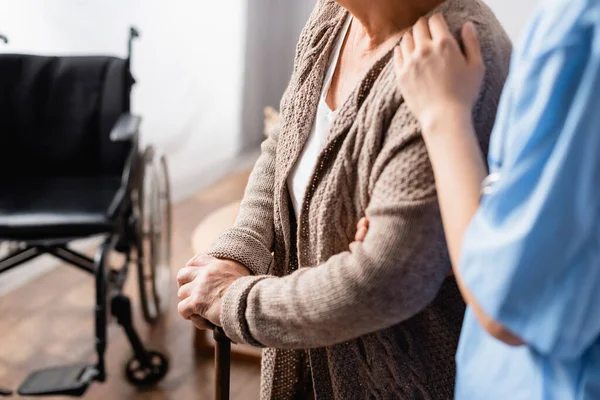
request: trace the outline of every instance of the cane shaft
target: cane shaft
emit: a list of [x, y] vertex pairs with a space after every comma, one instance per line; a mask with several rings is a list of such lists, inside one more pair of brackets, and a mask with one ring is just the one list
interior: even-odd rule
[[215, 342], [215, 400], [229, 400], [230, 394], [230, 366], [231, 346], [231, 342], [220, 328], [215, 328], [213, 335]]

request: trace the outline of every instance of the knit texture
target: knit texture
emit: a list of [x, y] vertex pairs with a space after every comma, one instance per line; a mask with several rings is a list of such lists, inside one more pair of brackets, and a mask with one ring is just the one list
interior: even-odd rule
[[[261, 155], [251, 175], [234, 229], [225, 232], [212, 247], [210, 254], [239, 261], [252, 270], [255, 276], [240, 279], [225, 292], [221, 316], [225, 331], [234, 341], [268, 348], [263, 351], [261, 399], [306, 398], [312, 391], [317, 399], [452, 399], [455, 373], [454, 359], [465, 307], [454, 279], [447, 276], [451, 268], [437, 201], [433, 174], [419, 126], [400, 96], [390, 51], [374, 65], [338, 113], [318, 162], [303, 203], [299, 221], [295, 220], [286, 181], [310, 133], [330, 54], [348, 12], [331, 0], [320, 0], [300, 37], [292, 79], [281, 103], [281, 126], [263, 143]], [[474, 112], [475, 127], [482, 149], [486, 153], [501, 91], [509, 69], [510, 41], [489, 8], [478, 0], [449, 0], [436, 10], [443, 13], [454, 33], [469, 19], [477, 25], [487, 69], [483, 87]], [[364, 243], [352, 244], [357, 222], [365, 214], [370, 220], [370, 229]]]

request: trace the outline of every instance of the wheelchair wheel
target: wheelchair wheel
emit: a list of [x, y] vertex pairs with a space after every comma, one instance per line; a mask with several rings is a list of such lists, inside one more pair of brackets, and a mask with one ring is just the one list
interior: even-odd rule
[[137, 252], [138, 280], [143, 314], [146, 321], [151, 324], [157, 322], [168, 307], [170, 298], [172, 282], [171, 263], [171, 209], [170, 186], [166, 158], [157, 154], [152, 147], [147, 147], [142, 157], [141, 164], [141, 178], [138, 186], [137, 235]]
[[134, 356], [128, 361], [125, 367], [125, 376], [130, 383], [141, 388], [151, 386], [162, 380], [167, 374], [169, 367], [168, 359], [161, 352], [149, 351], [148, 355], [150, 359], [151, 367], [149, 368], [144, 368], [139, 360]]

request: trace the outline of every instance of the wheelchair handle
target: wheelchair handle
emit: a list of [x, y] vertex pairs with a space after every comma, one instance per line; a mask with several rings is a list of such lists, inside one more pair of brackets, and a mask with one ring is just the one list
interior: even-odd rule
[[133, 48], [133, 41], [138, 38], [140, 37], [140, 33], [136, 27], [132, 26], [129, 29], [128, 50], [128, 59], [131, 60]]
[[131, 26], [130, 29], [130, 40], [133, 39], [138, 38], [140, 36], [139, 32], [136, 27]]
[[6, 44], [8, 44], [8, 38], [4, 35], [0, 34], [0, 41], [2, 41]]

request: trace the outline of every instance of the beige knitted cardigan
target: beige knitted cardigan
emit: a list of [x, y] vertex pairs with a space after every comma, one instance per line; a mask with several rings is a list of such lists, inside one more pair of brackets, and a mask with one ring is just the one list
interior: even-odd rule
[[[281, 128], [264, 142], [261, 155], [251, 175], [235, 226], [216, 241], [209, 254], [240, 261], [256, 275], [238, 280], [225, 292], [221, 317], [225, 332], [233, 341], [263, 347], [261, 399], [305, 398], [312, 390], [317, 399], [448, 399], [453, 397], [454, 356], [465, 308], [453, 278], [446, 278], [451, 269], [438, 208], [433, 174], [418, 125], [404, 104], [397, 88], [390, 52], [375, 64], [340, 110], [318, 162], [304, 200], [299, 223], [295, 222], [286, 180], [309, 135], [327, 65], [328, 58], [347, 13], [332, 0], [320, 0], [299, 40], [293, 76], [281, 103]], [[474, 117], [482, 148], [486, 150], [501, 91], [509, 67], [510, 41], [488, 7], [478, 0], [449, 0], [439, 7], [455, 31], [468, 19], [477, 23], [487, 68], [484, 86]], [[358, 219], [366, 215], [372, 221], [365, 243], [351, 245]]]

